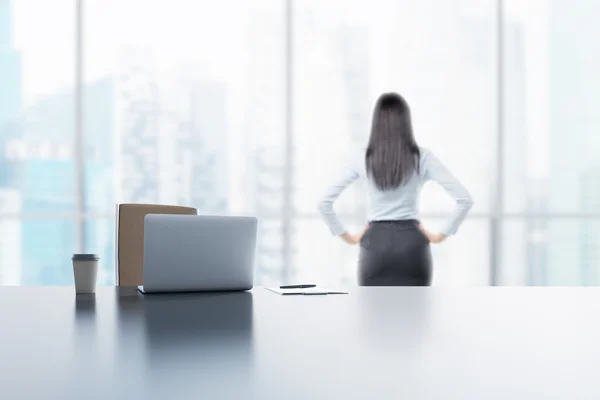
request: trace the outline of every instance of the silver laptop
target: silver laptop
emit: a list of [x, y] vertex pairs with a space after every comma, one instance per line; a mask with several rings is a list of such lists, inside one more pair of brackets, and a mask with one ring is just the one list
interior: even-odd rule
[[253, 286], [257, 230], [257, 219], [252, 217], [233, 217], [149, 214], [145, 217], [144, 228], [144, 260], [143, 285], [138, 288], [143, 293], [191, 292], [198, 291], [235, 291], [250, 290]]

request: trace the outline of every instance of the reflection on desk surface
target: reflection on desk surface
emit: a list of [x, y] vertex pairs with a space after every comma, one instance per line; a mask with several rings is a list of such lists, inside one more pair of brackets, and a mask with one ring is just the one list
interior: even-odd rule
[[143, 312], [145, 335], [151, 346], [156, 349], [165, 346], [188, 347], [205, 349], [220, 345], [230, 347], [247, 346], [252, 340], [253, 307], [252, 292], [233, 292], [231, 293], [198, 293], [145, 295], [143, 301]]

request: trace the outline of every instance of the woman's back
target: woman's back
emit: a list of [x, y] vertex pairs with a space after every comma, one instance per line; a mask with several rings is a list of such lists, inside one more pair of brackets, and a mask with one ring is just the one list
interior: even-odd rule
[[471, 207], [473, 203], [468, 192], [430, 150], [423, 148], [419, 148], [420, 152], [418, 166], [401, 185], [395, 188], [383, 190], [379, 188], [373, 178], [367, 174], [364, 149], [352, 156], [350, 162], [341, 172], [336, 183], [329, 186], [319, 205], [319, 210], [333, 234], [339, 235], [347, 231], [334, 211], [333, 204], [345, 188], [353, 182], [359, 179], [366, 180], [366, 192], [368, 208], [368, 221], [419, 220], [419, 210], [418, 203], [423, 184], [430, 180], [437, 182], [455, 199], [457, 204], [452, 215], [441, 232], [447, 235], [454, 234]]
[[418, 219], [418, 201], [420, 193], [424, 183], [423, 174], [420, 172], [423, 171], [423, 160], [426, 159], [426, 150], [420, 148], [419, 166], [403, 184], [396, 188], [385, 190], [381, 190], [374, 181], [366, 172], [364, 152], [359, 158], [362, 162], [362, 177], [366, 181], [368, 209], [369, 209], [369, 220], [393, 220]]

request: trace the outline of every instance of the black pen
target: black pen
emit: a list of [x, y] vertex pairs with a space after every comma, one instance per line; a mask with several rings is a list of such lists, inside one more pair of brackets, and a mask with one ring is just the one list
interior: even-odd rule
[[280, 286], [280, 289], [298, 289], [309, 288], [313, 288], [317, 286], [313, 284], [301, 284], [299, 285], [288, 285]]

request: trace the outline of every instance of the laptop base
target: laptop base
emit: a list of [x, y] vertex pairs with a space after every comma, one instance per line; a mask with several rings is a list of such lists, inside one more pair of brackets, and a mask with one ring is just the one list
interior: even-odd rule
[[229, 289], [210, 290], [200, 289], [179, 290], [175, 290], [153, 291], [147, 292], [144, 288], [144, 286], [137, 286], [138, 291], [143, 294], [176, 294], [205, 293], [228, 293], [243, 292], [252, 290], [252, 287], [247, 288]]

